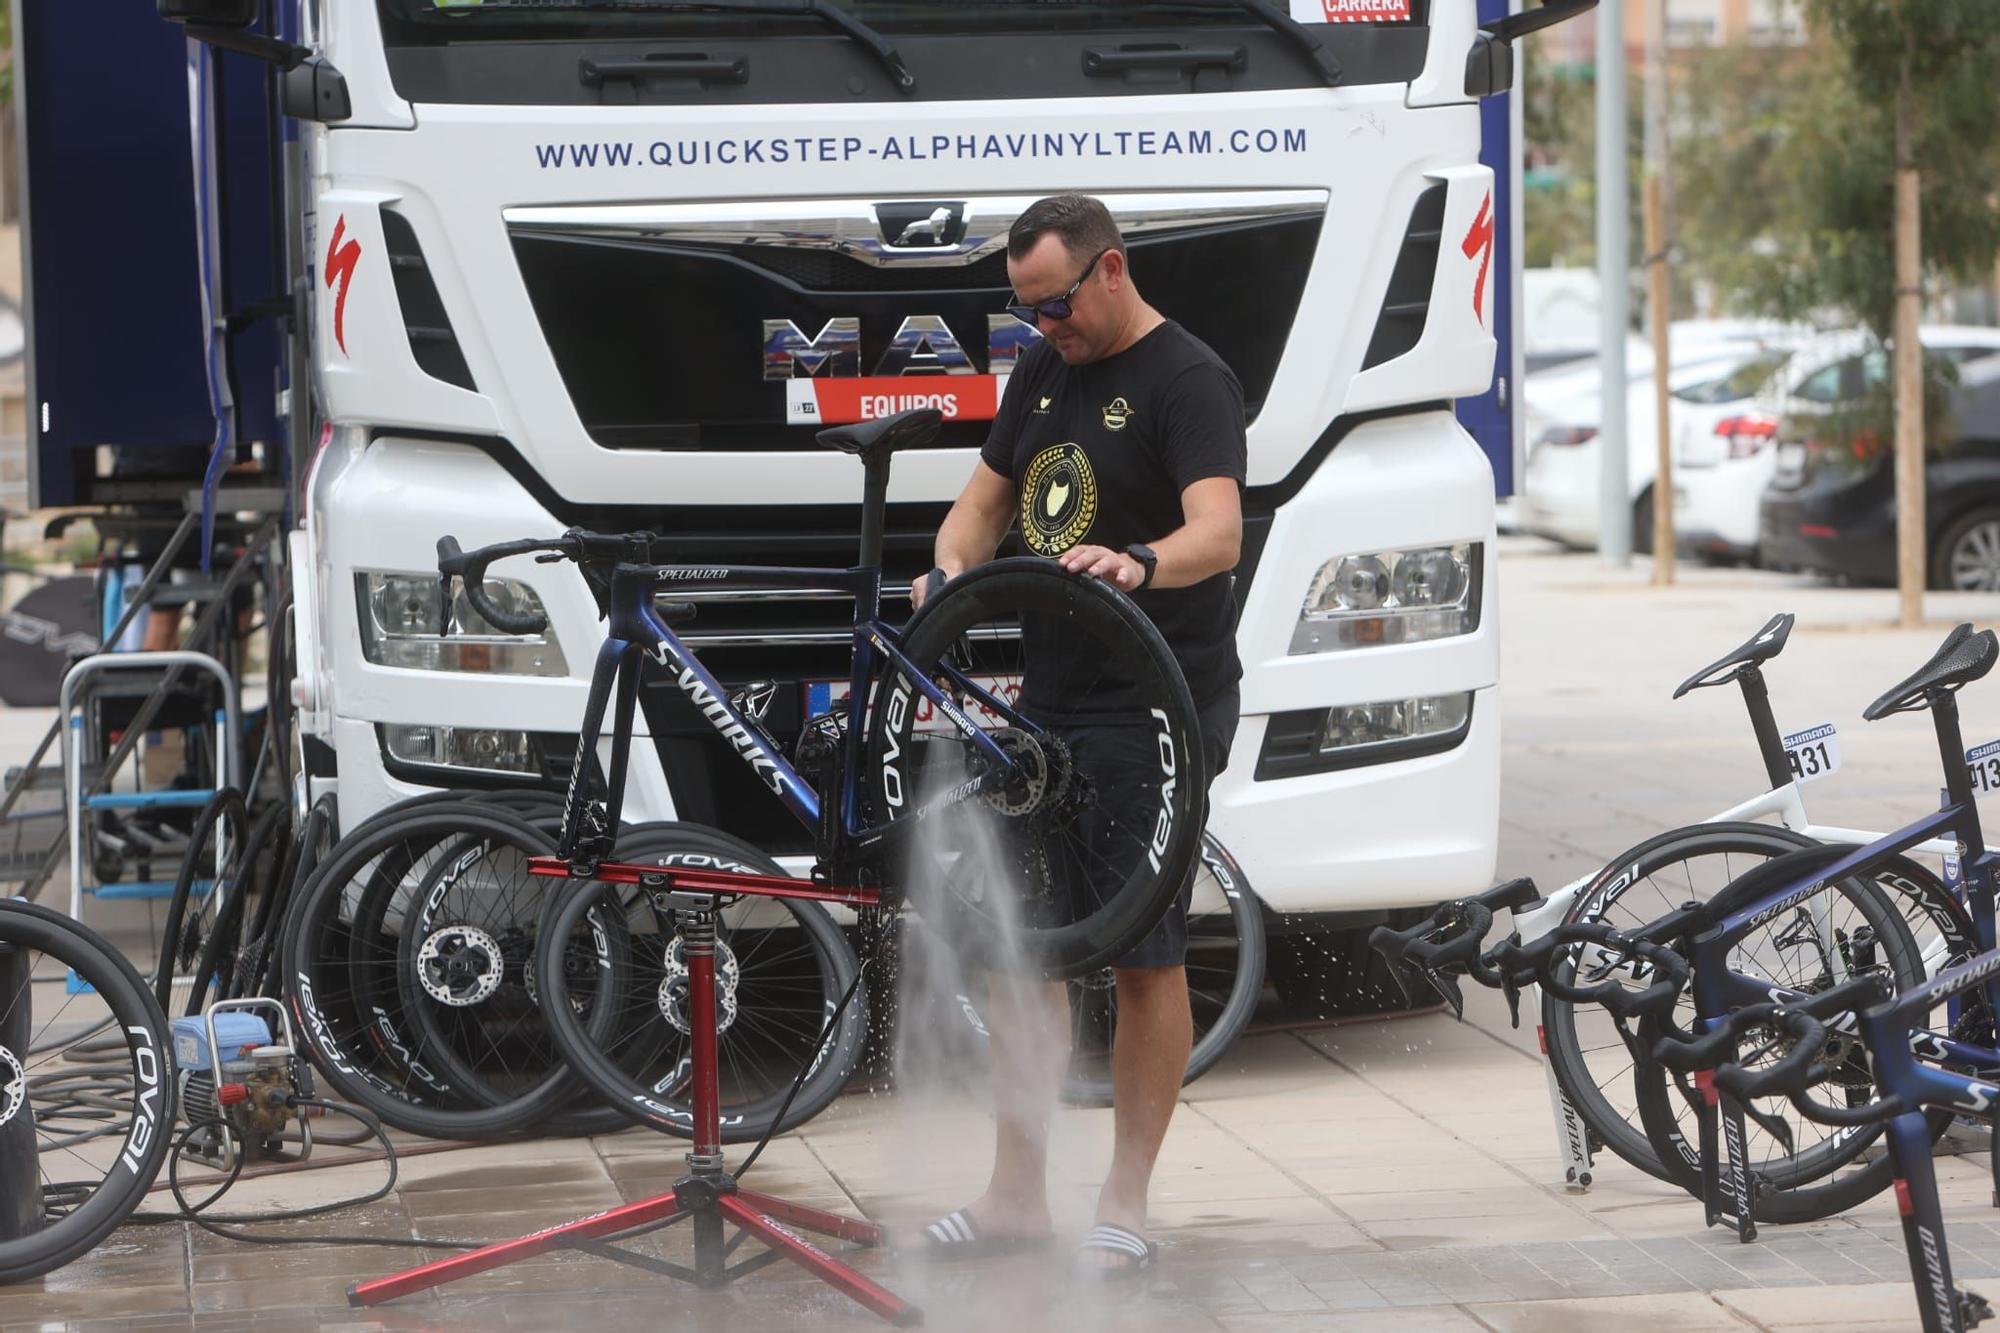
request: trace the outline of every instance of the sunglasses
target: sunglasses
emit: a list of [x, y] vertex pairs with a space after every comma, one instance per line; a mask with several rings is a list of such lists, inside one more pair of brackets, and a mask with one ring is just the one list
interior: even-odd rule
[[1088, 263], [1076, 281], [1062, 295], [1036, 303], [1010, 303], [1004, 310], [1026, 323], [1035, 324], [1040, 317], [1062, 322], [1073, 315], [1072, 299], [1108, 251], [1101, 252]]

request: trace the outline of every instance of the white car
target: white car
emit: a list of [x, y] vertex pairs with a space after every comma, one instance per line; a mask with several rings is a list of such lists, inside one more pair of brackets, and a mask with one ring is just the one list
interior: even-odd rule
[[[1524, 387], [1526, 433], [1531, 450], [1515, 512], [1521, 530], [1579, 548], [1595, 548], [1599, 530], [1599, 431], [1602, 417], [1601, 377], [1594, 362], [1584, 366], [1566, 366], [1528, 377]], [[1778, 325], [1700, 325], [1686, 331], [1676, 325], [1668, 383], [1671, 393], [1689, 393], [1733, 375], [1798, 335]], [[1645, 348], [1628, 352], [1627, 415], [1627, 487], [1634, 510], [1634, 550], [1650, 550], [1652, 484], [1658, 467], [1651, 351]]]
[[[1881, 382], [1889, 370], [1887, 352], [1864, 330], [1844, 330], [1818, 336], [1789, 351], [1775, 348], [1767, 358], [1746, 362], [1738, 374], [1690, 392], [1676, 391], [1669, 426], [1674, 443], [1674, 523], [1677, 549], [1713, 559], [1755, 560], [1758, 547], [1761, 497], [1777, 466], [1775, 443], [1781, 420], [1790, 412], [1824, 409], [1855, 399]], [[2000, 353], [2000, 329], [1964, 326], [1923, 326], [1918, 335], [1927, 352], [1961, 364]]]

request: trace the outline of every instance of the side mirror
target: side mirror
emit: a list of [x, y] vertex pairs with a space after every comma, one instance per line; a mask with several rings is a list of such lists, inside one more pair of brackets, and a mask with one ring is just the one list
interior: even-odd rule
[[257, 20], [258, 0], [156, 0], [160, 17], [171, 22], [221, 28], [248, 28]]

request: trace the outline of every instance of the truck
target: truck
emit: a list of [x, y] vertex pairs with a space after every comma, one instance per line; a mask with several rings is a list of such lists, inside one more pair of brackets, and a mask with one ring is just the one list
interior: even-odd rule
[[[972, 0], [941, 6], [898, 0], [265, 0], [157, 0], [171, 23], [124, 34], [151, 7], [23, 0], [34, 477], [40, 504], [117, 502], [134, 494], [104, 467], [105, 451], [215, 443], [285, 485], [300, 801], [336, 791], [343, 825], [434, 788], [561, 787], [571, 770], [600, 617], [574, 570], [522, 563], [488, 585], [503, 604], [546, 612], [544, 634], [504, 635], [437, 591], [436, 539], [478, 544], [581, 527], [661, 533], [669, 561], [844, 566], [854, 559], [860, 468], [814, 442], [815, 429], [925, 404], [947, 419], [935, 447], [897, 457], [884, 559], [893, 600], [927, 567], [936, 525], [968, 474], [1011, 367], [1038, 332], [1005, 313], [1007, 227], [1034, 198], [1073, 190], [1102, 197], [1123, 229], [1139, 289], [1227, 360], [1243, 385], [1250, 446], [1238, 598], [1243, 715], [1210, 819], [1274, 919], [1296, 930], [1358, 924], [1485, 885], [1496, 865], [1500, 747], [1495, 495], [1511, 485], [1518, 434], [1515, 38], [1593, 2], [1566, 0], [1512, 15], [1505, 0]], [[683, 635], [724, 683], [761, 694], [770, 733], [787, 744], [845, 668], [845, 607], [776, 590], [704, 601]], [[626, 814], [711, 823], [796, 863], [809, 838], [664, 680], [644, 699]], [[140, 311], [107, 352], [142, 360], [177, 416], [90, 392], [92, 324], [57, 294], [84, 282]], [[111, 205], [160, 189], [157, 228]], [[156, 64], [106, 57], [110, 28]], [[192, 217], [170, 201], [194, 181]]]

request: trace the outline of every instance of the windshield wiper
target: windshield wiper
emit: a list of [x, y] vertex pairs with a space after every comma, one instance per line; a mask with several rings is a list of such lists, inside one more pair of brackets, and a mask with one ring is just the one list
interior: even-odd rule
[[1343, 76], [1341, 65], [1306, 28], [1267, 0], [1180, 0], [1186, 8], [1231, 10], [1249, 14], [1279, 33], [1303, 56], [1313, 65], [1327, 87], [1339, 86]]
[[830, 0], [499, 0], [466, 12], [487, 12], [513, 9], [650, 10], [814, 16], [868, 49], [887, 72], [896, 89], [907, 94], [915, 89], [915, 79], [892, 44], [879, 32]]

